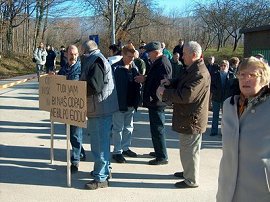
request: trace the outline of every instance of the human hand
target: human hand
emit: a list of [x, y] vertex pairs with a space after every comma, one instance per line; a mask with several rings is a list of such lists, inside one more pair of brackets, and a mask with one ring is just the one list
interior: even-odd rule
[[144, 83], [146, 78], [145, 77], [144, 75], [139, 75], [134, 77], [135, 82], [140, 83]]
[[163, 86], [159, 86], [156, 91], [156, 94], [159, 100], [162, 101], [163, 94], [165, 89]]
[[166, 78], [164, 80], [163, 78], [160, 82], [160, 85], [163, 86], [169, 86], [170, 85], [170, 81]]

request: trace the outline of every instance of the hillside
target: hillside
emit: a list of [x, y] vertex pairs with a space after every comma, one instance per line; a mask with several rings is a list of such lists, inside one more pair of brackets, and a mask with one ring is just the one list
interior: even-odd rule
[[0, 79], [3, 79], [17, 76], [35, 73], [35, 63], [32, 62], [32, 58], [28, 56], [23, 55], [17, 56], [19, 55], [15, 55], [11, 57], [9, 57], [1, 56], [0, 61]]

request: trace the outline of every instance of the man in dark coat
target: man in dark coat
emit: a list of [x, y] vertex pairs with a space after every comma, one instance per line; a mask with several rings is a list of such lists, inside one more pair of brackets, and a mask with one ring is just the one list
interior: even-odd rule
[[210, 136], [215, 136], [218, 134], [218, 130], [219, 116], [220, 109], [222, 109], [223, 103], [225, 99], [233, 95], [234, 93], [238, 88], [238, 84], [237, 79], [234, 73], [235, 72], [230, 71], [229, 68], [229, 62], [226, 60], [222, 60], [221, 64], [220, 65], [220, 70], [215, 71], [212, 75], [211, 86], [211, 90], [212, 98], [211, 96], [212, 103], [212, 107], [213, 115], [211, 132]]
[[180, 55], [179, 59], [184, 66], [185, 66], [185, 65], [184, 61], [182, 57], [183, 57], [183, 53], [184, 41], [183, 39], [179, 39], [179, 44], [175, 46], [175, 48], [173, 50], [173, 55], [175, 53], [179, 53], [179, 57]]
[[150, 127], [152, 139], [153, 144], [155, 152], [154, 154], [156, 158], [149, 161], [149, 165], [157, 165], [168, 164], [168, 158], [166, 145], [165, 134], [165, 114], [164, 109], [165, 111], [166, 104], [160, 101], [156, 95], [156, 91], [160, 84], [160, 81], [166, 77], [171, 78], [172, 74], [172, 69], [171, 64], [167, 57], [162, 54], [161, 43], [157, 41], [149, 42], [145, 47], [146, 51], [147, 51], [152, 64], [147, 75], [147, 76], [142, 75], [135, 77], [136, 82], [144, 83], [143, 102], [143, 106], [148, 108], [149, 112]]

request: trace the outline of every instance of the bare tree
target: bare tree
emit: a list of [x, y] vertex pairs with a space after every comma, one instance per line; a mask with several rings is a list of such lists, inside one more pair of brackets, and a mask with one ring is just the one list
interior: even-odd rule
[[27, 13], [24, 13], [26, 8], [32, 3], [31, 1], [27, 1], [23, 0], [18, 1], [8, 0], [10, 1], [5, 1], [1, 3], [1, 6], [2, 26], [4, 26], [6, 31], [6, 43], [5, 47], [3, 47], [6, 52], [10, 55], [12, 54], [13, 50], [13, 40], [14, 28], [18, 27], [19, 26], [27, 19], [28, 19], [31, 12]]
[[[151, 6], [154, 6], [153, 1], [149, 0], [115, 0], [115, 8], [116, 30], [116, 36], [118, 40], [126, 39], [129, 35], [132, 30], [140, 30], [141, 28], [146, 27], [150, 25], [151, 14], [150, 10]], [[105, 20], [108, 24], [107, 28], [111, 27], [111, 6], [112, 0], [98, 0], [94, 1], [88, 0], [84, 0], [86, 4], [90, 6], [94, 13], [99, 16], [103, 16]], [[109, 29], [107, 31], [109, 34]], [[140, 20], [137, 19], [144, 19]]]
[[234, 52], [241, 37], [239, 30], [244, 28], [257, 26], [265, 24], [270, 24], [270, 14], [269, 9], [270, 7], [269, 0], [251, 0], [247, 1], [237, 0], [213, 0], [205, 4], [197, 1], [194, 11], [197, 18], [201, 19], [205, 23], [201, 24], [213, 33], [213, 39], [216, 38], [218, 42], [217, 47], [217, 51], [221, 47], [225, 45], [227, 40], [231, 37], [234, 41], [233, 50]]

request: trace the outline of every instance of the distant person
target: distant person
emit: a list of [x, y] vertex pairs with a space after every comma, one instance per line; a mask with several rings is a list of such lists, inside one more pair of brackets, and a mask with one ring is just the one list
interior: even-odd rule
[[162, 41], [161, 46], [163, 54], [164, 55], [170, 60], [172, 59], [172, 53], [166, 48], [166, 44], [163, 42]]
[[118, 62], [112, 65], [112, 69], [114, 69], [114, 74], [115, 82], [117, 93], [119, 109], [120, 110], [113, 113], [112, 122], [113, 120], [112, 137], [114, 146], [112, 158], [118, 163], [125, 163], [126, 161], [124, 156], [133, 157], [137, 157], [137, 154], [130, 149], [133, 130], [133, 116], [139, 105], [141, 100], [141, 93], [140, 95], [141, 84], [135, 82], [134, 77], [140, 74], [137, 68], [133, 62], [136, 50], [132, 44], [129, 44], [124, 46], [122, 50], [122, 54], [123, 58]]
[[255, 55], [256, 58], [260, 60], [269, 65], [267, 60], [265, 58], [263, 54], [259, 53]]
[[179, 132], [180, 136], [180, 157], [183, 169], [183, 172], [177, 172], [173, 175], [184, 180], [176, 183], [174, 187], [181, 188], [195, 188], [199, 186], [199, 174], [200, 154], [200, 150], [202, 139], [202, 134], [206, 131], [208, 119], [208, 106], [210, 90], [210, 76], [202, 58], [201, 59], [202, 51], [201, 46], [195, 40], [184, 44], [183, 53], [183, 58], [186, 65], [186, 70], [183, 75], [176, 79], [163, 79], [160, 84], [169, 85], [170, 88], [166, 89], [161, 86], [156, 90], [160, 100], [173, 103], [173, 110], [172, 127], [174, 131]]
[[209, 72], [211, 77], [212, 77], [213, 74], [220, 69], [218, 64], [216, 63], [215, 62], [215, 57], [213, 56], [209, 56], [207, 60], [208, 64], [206, 66]]
[[46, 51], [47, 51], [46, 61], [45, 65], [46, 69], [46, 72], [47, 74], [54, 71], [55, 69], [56, 58], [56, 54], [51, 45], [47, 45]]
[[[85, 160], [86, 156], [85, 151], [82, 144], [83, 140], [82, 128], [77, 126], [70, 125], [70, 142], [72, 146], [71, 165], [71, 173], [75, 173], [78, 172], [78, 171], [80, 160]], [[58, 73], [60, 75], [65, 75], [67, 80], [79, 80], [79, 79], [81, 75], [81, 64], [79, 59], [79, 55], [78, 48], [74, 45], [70, 45], [67, 49], [67, 60], [68, 60], [67, 64], [60, 69]]]
[[159, 85], [161, 80], [167, 77], [171, 79], [172, 73], [172, 69], [171, 64], [167, 57], [162, 54], [161, 43], [158, 41], [154, 41], [149, 43], [144, 47], [148, 54], [152, 64], [147, 75], [148, 76], [142, 75], [135, 77], [135, 81], [140, 83], [144, 83], [143, 100], [143, 106], [148, 108], [150, 124], [150, 128], [154, 152], [150, 152], [150, 155], [156, 157], [148, 162], [151, 165], [161, 165], [168, 164], [168, 158], [166, 142], [165, 123], [165, 111], [166, 104], [160, 101], [156, 95], [156, 91]]
[[46, 59], [47, 53], [43, 43], [41, 42], [40, 41], [39, 47], [35, 49], [34, 53], [34, 57], [36, 61], [36, 69], [38, 78], [39, 80], [40, 74], [43, 70], [44, 72], [44, 66], [46, 62]]
[[87, 128], [90, 135], [91, 143], [91, 151], [93, 156], [94, 168], [91, 173], [94, 178], [95, 179], [85, 184], [85, 189], [94, 190], [100, 188], [104, 188], [109, 186], [108, 180], [110, 176], [110, 137], [112, 121], [112, 114], [118, 110], [118, 105], [117, 94], [111, 66], [108, 61], [99, 50], [97, 44], [92, 40], [85, 41], [82, 46], [82, 52], [83, 54], [81, 58], [83, 72], [82, 73], [81, 80], [87, 82], [87, 108], [88, 126]]
[[67, 58], [66, 51], [64, 46], [61, 46], [60, 51], [60, 68], [65, 66], [67, 63]]
[[114, 44], [110, 46], [109, 45], [110, 57], [108, 57], [108, 60], [110, 64], [111, 65], [121, 60], [122, 59], [121, 50], [122, 48], [115, 44]]
[[179, 41], [178, 45], [175, 46], [173, 50], [173, 54], [177, 52], [178, 53], [179, 53], [180, 58], [179, 59], [185, 68], [185, 66], [184, 61], [182, 57], [183, 57], [183, 53], [184, 41], [183, 39], [179, 39]]
[[145, 43], [141, 43], [143, 44], [139, 47], [139, 56], [144, 62], [146, 67], [145, 74], [147, 74], [150, 69], [151, 63], [151, 62], [148, 57], [148, 54], [145, 49], [145, 45], [142, 45]]
[[146, 66], [144, 61], [140, 58], [139, 57], [139, 53], [136, 49], [134, 55], [134, 62], [138, 69], [140, 74], [144, 75], [146, 71]]
[[175, 52], [173, 55], [173, 57], [171, 61], [172, 67], [172, 78], [177, 78], [184, 72], [185, 68], [184, 69], [183, 65], [179, 59], [179, 53]]
[[211, 132], [210, 136], [214, 136], [218, 135], [219, 115], [220, 111], [223, 107], [223, 102], [235, 92], [238, 88], [238, 86], [234, 86], [235, 82], [238, 85], [234, 80], [236, 80], [236, 76], [235, 76], [234, 72], [229, 71], [229, 63], [227, 60], [223, 60], [220, 64], [220, 70], [215, 72], [212, 76], [211, 86], [211, 90], [212, 98], [211, 96], [213, 114]]
[[[219, 72], [220, 68], [218, 64], [216, 63], [215, 62], [215, 57], [213, 56], [209, 56], [207, 60], [207, 64], [208, 63], [206, 66], [210, 74], [211, 78], [211, 83], [214, 80], [213, 75], [217, 72]], [[210, 92], [209, 108], [209, 110], [212, 110], [213, 106], [212, 105], [212, 93]]]
[[230, 63], [229, 61], [230, 65], [229, 70], [235, 74], [236, 76], [237, 72], [237, 71], [240, 61], [238, 57], [233, 57], [230, 59]]
[[218, 189], [216, 198], [216, 202], [269, 202], [270, 200], [270, 147], [270, 126], [269, 122], [270, 106], [270, 90], [269, 86], [270, 78], [270, 69], [268, 65], [255, 57], [250, 57], [244, 59], [240, 64], [237, 75], [239, 80], [240, 93], [229, 98], [224, 102], [223, 109], [222, 125], [221, 129], [222, 133], [223, 153], [220, 164], [218, 183]]
[[264, 59], [264, 55], [260, 53], [259, 53], [255, 55], [256, 58], [260, 60]]

